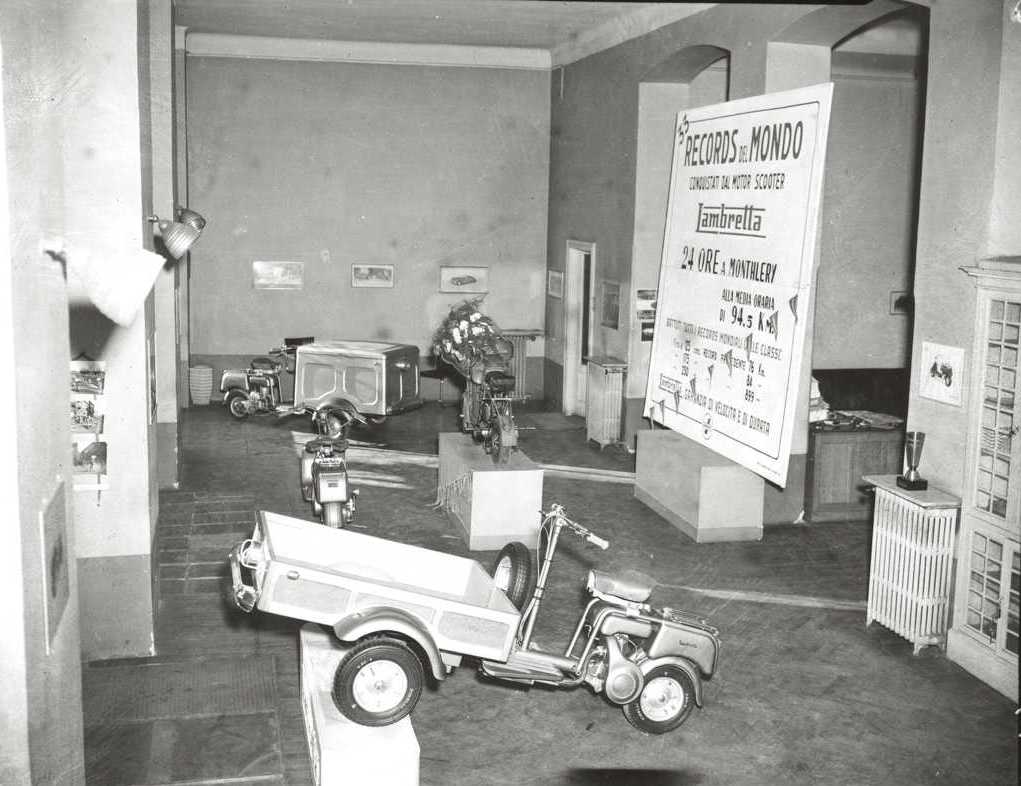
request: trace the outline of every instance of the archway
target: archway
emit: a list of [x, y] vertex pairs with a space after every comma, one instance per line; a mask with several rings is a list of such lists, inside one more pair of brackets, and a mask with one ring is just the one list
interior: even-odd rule
[[[655, 290], [658, 284], [672, 163], [673, 136], [677, 114], [681, 110], [724, 102], [729, 96], [729, 50], [713, 45], [699, 45], [683, 49], [661, 61], [644, 74], [639, 86], [634, 228], [631, 285], [633, 303], [639, 290]], [[642, 421], [641, 401], [644, 397], [649, 366], [651, 342], [643, 341], [642, 320], [639, 313], [638, 328], [631, 331], [629, 355], [631, 359], [625, 398], [629, 403], [625, 421], [625, 441], [630, 444]]]

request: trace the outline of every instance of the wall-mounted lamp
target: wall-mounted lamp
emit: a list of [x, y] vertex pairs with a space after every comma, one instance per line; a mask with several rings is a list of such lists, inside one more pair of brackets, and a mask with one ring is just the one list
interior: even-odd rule
[[178, 208], [178, 221], [162, 220], [157, 216], [148, 216], [147, 220], [156, 224], [168, 254], [175, 260], [180, 259], [200, 236], [207, 221], [200, 214], [187, 208]]

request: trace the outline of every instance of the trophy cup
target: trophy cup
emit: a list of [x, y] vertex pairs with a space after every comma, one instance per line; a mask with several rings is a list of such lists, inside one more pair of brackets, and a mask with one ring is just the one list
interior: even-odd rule
[[924, 432], [911, 431], [905, 434], [905, 452], [908, 471], [903, 475], [897, 476], [896, 481], [898, 486], [905, 489], [918, 491], [927, 489], [927, 481], [920, 476], [917, 469], [921, 457], [925, 436]]

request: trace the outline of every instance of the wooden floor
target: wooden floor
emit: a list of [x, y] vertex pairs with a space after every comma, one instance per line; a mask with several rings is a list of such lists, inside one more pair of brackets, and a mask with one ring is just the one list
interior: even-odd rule
[[[426, 691], [412, 718], [421, 746], [422, 784], [649, 784], [653, 786], [811, 784], [1016, 784], [1017, 730], [1013, 704], [930, 648], [913, 657], [911, 644], [877, 625], [863, 626], [870, 527], [862, 522], [768, 527], [760, 543], [695, 544], [634, 499], [630, 486], [547, 476], [544, 503], [561, 502], [571, 515], [612, 542], [606, 553], [567, 541], [555, 568], [535, 639], [551, 648], [564, 646], [582, 603], [585, 571], [594, 564], [604, 569], [638, 568], [658, 579], [654, 602], [700, 612], [721, 630], [723, 646], [718, 674], [705, 688], [705, 704], [674, 734], [647, 737], [628, 725], [620, 710], [582, 688], [573, 691], [523, 690], [483, 680], [469, 668], [459, 668], [436, 690]], [[312, 519], [299, 491], [297, 452], [308, 428], [302, 420], [232, 422], [221, 406], [186, 410], [181, 425], [181, 490], [161, 492], [157, 547], [160, 574], [157, 658], [85, 664], [84, 675], [87, 768], [89, 786], [312, 783], [299, 704], [297, 621], [233, 610], [225, 601], [226, 549], [249, 532], [257, 508]], [[436, 469], [428, 457], [438, 431], [456, 429], [456, 409], [434, 406], [388, 421], [382, 429], [354, 433], [354, 442], [374, 448], [349, 469], [361, 495], [354, 530], [469, 556], [453, 524], [434, 508]], [[544, 416], [548, 431], [523, 432], [522, 450], [540, 461], [628, 471], [634, 460], [624, 452], [592, 450], [577, 419], [564, 418], [559, 427]], [[469, 554], [487, 565], [493, 554]]]

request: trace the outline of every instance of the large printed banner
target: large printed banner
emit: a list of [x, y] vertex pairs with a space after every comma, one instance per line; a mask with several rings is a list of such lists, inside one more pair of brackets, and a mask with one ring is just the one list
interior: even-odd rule
[[820, 85], [689, 110], [678, 116], [653, 345], [645, 411], [652, 419], [718, 452], [783, 487], [786, 481], [814, 261], [818, 216], [833, 84]]

